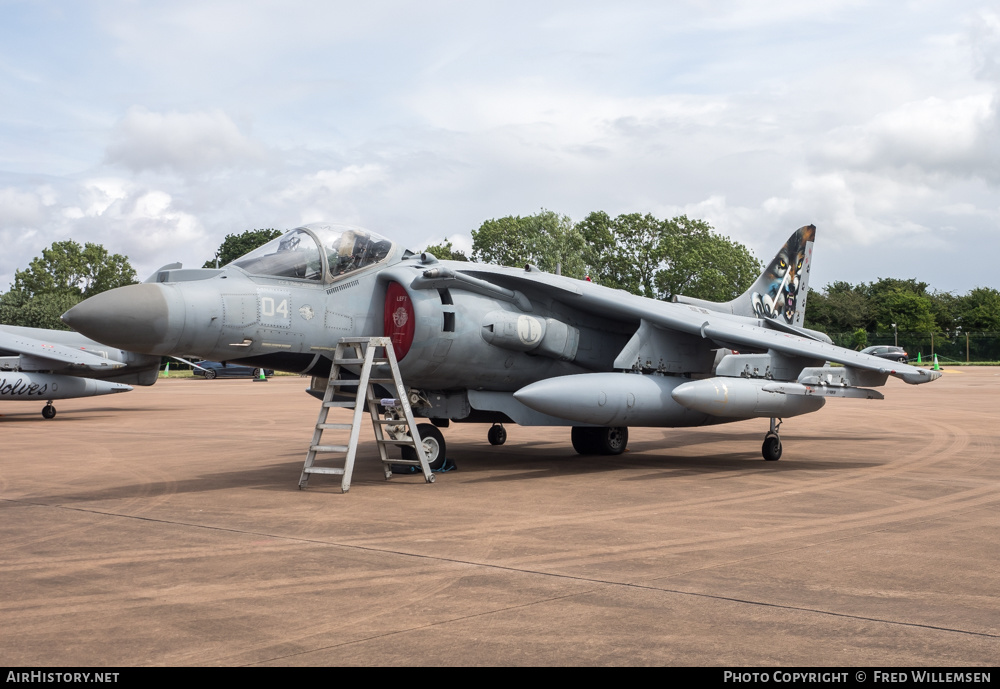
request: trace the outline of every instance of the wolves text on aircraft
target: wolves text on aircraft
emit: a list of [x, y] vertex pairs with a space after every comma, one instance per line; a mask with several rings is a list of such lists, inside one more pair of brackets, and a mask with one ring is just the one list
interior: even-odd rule
[[47, 400], [41, 414], [49, 420], [57, 414], [52, 400], [101, 395], [131, 391], [131, 384], [152, 385], [157, 380], [160, 357], [113, 349], [76, 333], [70, 332], [11, 326], [0, 326], [0, 400]]

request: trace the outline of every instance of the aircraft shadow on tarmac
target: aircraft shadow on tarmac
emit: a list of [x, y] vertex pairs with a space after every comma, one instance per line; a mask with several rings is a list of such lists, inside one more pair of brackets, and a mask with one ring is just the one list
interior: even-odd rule
[[[703, 445], [719, 442], [744, 442], [755, 451], [762, 438], [762, 434], [756, 431], [741, 433], [705, 433], [665, 431], [662, 439], [656, 440], [630, 440], [628, 447], [630, 451], [651, 451]], [[806, 437], [810, 441], [828, 441], [842, 444], [846, 438], [845, 434], [829, 435], [818, 435], [810, 432]], [[850, 440], [872, 441], [885, 440], [883, 435], [872, 435], [866, 436], [852, 433]], [[789, 430], [782, 433], [783, 442], [795, 442], [795, 434]], [[752, 452], [753, 456], [760, 458], [759, 452]]]
[[[474, 444], [454, 446], [456, 453], [450, 457], [458, 464], [457, 475], [468, 484], [529, 480], [537, 481], [552, 477], [574, 476], [624, 471], [645, 471], [641, 475], [619, 478], [625, 481], [646, 481], [688, 475], [729, 474], [736, 476], [766, 472], [785, 474], [798, 471], [850, 471], [881, 466], [881, 461], [821, 461], [807, 457], [783, 459], [777, 462], [764, 462], [756, 451], [732, 452], [721, 455], [675, 456], [669, 454], [661, 441], [634, 442], [635, 449], [619, 456], [580, 456], [554, 442], [545, 446], [509, 444], [501, 448]], [[279, 462], [250, 469], [234, 460], [232, 468], [176, 481], [152, 481], [70, 493], [34, 496], [30, 500], [53, 504], [148, 498], [177, 494], [204, 493], [236, 487], [273, 491], [297, 491], [303, 456], [297, 452], [290, 452]], [[354, 486], [405, 485], [424, 483], [420, 474], [396, 474], [386, 483], [374, 449], [370, 457], [366, 453], [358, 458], [354, 475]], [[340, 493], [339, 479], [324, 482], [324, 477], [313, 477], [307, 490]], [[700, 438], [694, 443], [677, 443], [677, 446], [705, 445], [709, 438]], [[738, 440], [740, 436], [726, 435], [713, 439], [720, 442]], [[447, 481], [451, 471], [438, 478]], [[755, 434], [747, 438], [758, 440]]]
[[[119, 407], [114, 407], [59, 410], [56, 419], [45, 419], [39, 412], [40, 407], [35, 409], [12, 412], [4, 410], [0, 412], [0, 421], [16, 422], [45, 423], [46, 427], [51, 429], [53, 424], [59, 424], [83, 420], [92, 421], [99, 418], [103, 418], [107, 415], [120, 415], [124, 410]], [[128, 413], [151, 412], [159, 411], [156, 407], [129, 407]]]
[[630, 454], [616, 457], [586, 457], [572, 456], [561, 458], [528, 457], [523, 462], [510, 462], [508, 458], [497, 458], [495, 462], [482, 455], [460, 463], [460, 468], [469, 471], [481, 470], [523, 469], [516, 473], [494, 474], [480, 478], [466, 479], [465, 483], [542, 480], [546, 477], [571, 476], [589, 474], [604, 474], [622, 470], [649, 471], [639, 476], [619, 478], [624, 481], [642, 481], [669, 478], [682, 475], [730, 474], [737, 476], [753, 473], [785, 473], [803, 471], [850, 471], [879, 466], [879, 462], [818, 461], [807, 458], [764, 463], [756, 451], [697, 457], [686, 456], [680, 457], [663, 454], [647, 455]]
[[155, 481], [136, 483], [80, 492], [29, 497], [25, 500], [50, 503], [81, 502], [143, 498], [153, 498], [171, 495], [210, 492], [236, 487], [245, 488], [261, 488], [271, 490], [297, 490], [297, 483], [301, 471], [303, 456], [296, 451], [294, 461], [290, 457], [282, 462], [254, 468], [241, 468], [238, 461], [234, 460], [231, 470], [204, 474], [191, 478], [174, 481]]

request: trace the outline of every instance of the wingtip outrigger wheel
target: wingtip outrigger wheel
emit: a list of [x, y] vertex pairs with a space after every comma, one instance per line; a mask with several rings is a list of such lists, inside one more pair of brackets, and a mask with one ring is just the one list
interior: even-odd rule
[[46, 419], [53, 419], [56, 415], [56, 409], [50, 400], [42, 411], [42, 416]]
[[490, 444], [496, 446], [503, 445], [506, 441], [507, 437], [507, 433], [501, 424], [495, 424], [489, 429], [487, 437]]
[[765, 461], [776, 461], [780, 459], [782, 452], [782, 447], [779, 434], [779, 430], [782, 422], [779, 418], [776, 424], [776, 419], [772, 417], [770, 421], [770, 430], [766, 433], [762, 447], [762, 455]]

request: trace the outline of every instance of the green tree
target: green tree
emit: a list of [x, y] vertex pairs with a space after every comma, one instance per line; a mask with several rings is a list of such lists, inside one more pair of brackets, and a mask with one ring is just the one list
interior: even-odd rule
[[486, 221], [476, 230], [472, 232], [473, 243], [472, 260], [518, 267], [531, 263], [548, 272], [556, 272], [558, 266], [563, 275], [580, 278], [585, 275], [583, 256], [584, 240], [568, 216], [561, 216], [545, 209], [532, 216], [508, 216]]
[[868, 346], [867, 332], [861, 328], [857, 328], [852, 335], [852, 347], [856, 350], [860, 351]]
[[825, 287], [822, 293], [810, 289], [804, 326], [830, 333], [844, 333], [853, 332], [859, 329], [866, 330], [871, 326], [869, 299], [863, 285], [856, 287], [847, 282], [837, 281]]
[[602, 210], [590, 214], [576, 226], [586, 243], [584, 256], [588, 273], [595, 282], [652, 298], [656, 294], [655, 277], [668, 251], [666, 240], [666, 229], [663, 223], [650, 214], [625, 214], [612, 218]]
[[585, 241], [584, 258], [588, 277], [598, 283], [612, 288], [625, 289], [631, 280], [627, 263], [617, 250], [618, 241], [614, 221], [605, 211], [594, 211], [575, 226]]
[[956, 299], [956, 319], [965, 332], [980, 331], [1000, 332], [1000, 291], [992, 288], [977, 287], [964, 296]]
[[5, 324], [54, 329], [68, 329], [59, 318], [61, 314], [84, 299], [104, 291], [136, 282], [136, 273], [125, 256], [118, 254], [111, 254], [100, 244], [87, 243], [83, 246], [72, 240], [54, 243], [30, 262], [28, 268], [16, 271], [11, 289], [0, 297], [0, 321]]
[[928, 284], [912, 279], [882, 278], [864, 287], [870, 310], [869, 326], [866, 330], [886, 332], [893, 330], [892, 323], [896, 324], [898, 331], [915, 332], [933, 332], [938, 330], [931, 299], [927, 293]]
[[961, 299], [949, 292], [943, 292], [935, 291], [928, 295], [931, 301], [931, 307], [934, 315], [937, 331], [945, 333], [953, 333], [959, 325], [959, 310]]
[[665, 222], [665, 248], [662, 266], [655, 277], [658, 298], [665, 299], [677, 294], [719, 302], [725, 302], [740, 296], [753, 284], [762, 271], [762, 265], [747, 247], [726, 237], [716, 234], [708, 223], [679, 216]]
[[212, 268], [224, 266], [238, 259], [253, 250], [282, 235], [283, 231], [272, 229], [259, 229], [249, 230], [239, 234], [230, 234], [226, 236], [216, 253], [214, 258], [205, 262], [202, 268]]
[[428, 246], [424, 251], [433, 255], [438, 259], [445, 260], [468, 261], [468, 258], [464, 252], [455, 250], [451, 242], [445, 239], [442, 243]]
[[761, 273], [761, 264], [745, 246], [716, 234], [709, 223], [680, 216], [662, 221], [649, 214], [625, 214], [612, 218], [602, 210], [589, 214], [577, 227], [586, 242], [585, 257], [589, 273], [596, 282], [642, 295], [664, 299], [676, 294], [716, 301], [727, 301], [741, 295]]

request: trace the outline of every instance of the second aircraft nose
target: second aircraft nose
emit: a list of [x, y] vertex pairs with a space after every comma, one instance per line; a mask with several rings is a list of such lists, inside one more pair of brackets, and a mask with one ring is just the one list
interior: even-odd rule
[[99, 342], [121, 349], [150, 354], [168, 354], [177, 342], [183, 330], [184, 318], [184, 304], [168, 287], [153, 282], [117, 288], [91, 297], [72, 308], [62, 315], [62, 320], [78, 332]]

